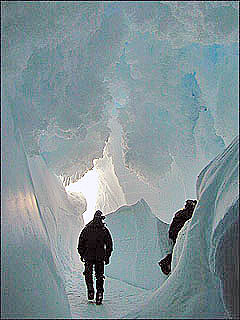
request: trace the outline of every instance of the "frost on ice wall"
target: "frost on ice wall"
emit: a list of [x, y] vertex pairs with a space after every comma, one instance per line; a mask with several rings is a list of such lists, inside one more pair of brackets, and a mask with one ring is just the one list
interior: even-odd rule
[[[30, 2], [6, 1], [1, 3], [2, 11], [2, 157], [2, 227], [3, 313], [9, 315], [36, 317], [70, 317], [69, 308], [64, 289], [64, 274], [71, 270], [71, 263], [75, 258], [76, 239], [83, 224], [81, 214], [85, 209], [85, 200], [80, 197], [67, 196], [55, 174], [68, 181], [75, 181], [94, 165], [93, 161], [102, 157], [107, 142], [109, 149], [108, 158], [112, 161], [110, 165], [98, 160], [99, 168], [102, 172], [102, 193], [97, 200], [108, 212], [123, 204], [132, 205], [144, 197], [154, 215], [169, 223], [173, 213], [182, 206], [185, 199], [195, 197], [194, 188], [197, 174], [215, 157], [224, 150], [238, 133], [238, 16], [239, 8], [238, 2], [229, 1], [183, 2], [84, 2]], [[156, 224], [148, 220], [148, 228], [153, 228], [155, 236], [149, 243], [156, 243]], [[224, 243], [214, 234], [213, 242], [224, 249]], [[217, 262], [221, 255], [213, 250], [210, 255], [212, 260]], [[142, 285], [152, 287], [143, 276]], [[141, 279], [136, 267], [135, 278]], [[220, 276], [224, 270], [215, 269]]]
[[[146, 195], [149, 204], [154, 214], [169, 223], [173, 211], [178, 209], [186, 198], [195, 196], [194, 184], [196, 176], [203, 167], [229, 144], [238, 132], [238, 2], [224, 2], [105, 2], [55, 2], [51, 3], [17, 2], [6, 2], [2, 3], [3, 78], [13, 116], [21, 130], [26, 152], [30, 155], [41, 153], [50, 169], [57, 174], [75, 181], [93, 166], [93, 160], [102, 156], [105, 143], [112, 134], [109, 122], [114, 113], [121, 128], [122, 143], [117, 157], [123, 156], [126, 177], [119, 177], [120, 186], [124, 189], [127, 204], [133, 204], [146, 194], [149, 186], [154, 196]], [[141, 193], [141, 197], [133, 196], [131, 184], [135, 180]], [[179, 183], [184, 191], [184, 195], [173, 189]]]

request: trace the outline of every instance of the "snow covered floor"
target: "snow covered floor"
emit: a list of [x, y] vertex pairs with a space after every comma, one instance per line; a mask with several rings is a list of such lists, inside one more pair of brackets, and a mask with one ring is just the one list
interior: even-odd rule
[[103, 304], [99, 306], [92, 302], [88, 302], [86, 294], [86, 288], [83, 273], [83, 266], [79, 261], [79, 265], [75, 265], [72, 273], [66, 284], [66, 289], [73, 319], [111, 319], [124, 318], [129, 312], [133, 313], [138, 308], [143, 305], [146, 300], [154, 291], [135, 287], [122, 281], [106, 277], [105, 282], [105, 288]]

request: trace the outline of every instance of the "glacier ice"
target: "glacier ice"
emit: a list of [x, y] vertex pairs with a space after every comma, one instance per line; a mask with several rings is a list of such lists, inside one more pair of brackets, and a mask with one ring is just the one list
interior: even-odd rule
[[[74, 208], [68, 200], [66, 192], [58, 179], [48, 171], [44, 162], [39, 156], [35, 159], [28, 159], [24, 150], [20, 132], [14, 125], [9, 110], [3, 107], [2, 116], [4, 127], [2, 133], [8, 139], [3, 139], [2, 150], [2, 168], [3, 172], [2, 183], [2, 217], [1, 221], [2, 239], [1, 243], [2, 257], [1, 261], [2, 265], [2, 316], [8, 318], [53, 318], [70, 317], [70, 310], [64, 286], [64, 277], [71, 269], [71, 261], [74, 255], [71, 244], [74, 239], [73, 229], [80, 228], [83, 224], [77, 207]], [[68, 236], [63, 238], [67, 230]]]
[[125, 195], [119, 183], [118, 177], [116, 175], [110, 151], [109, 150], [109, 144], [106, 145], [103, 152], [103, 158], [95, 159], [93, 162], [96, 169], [98, 173], [98, 182], [99, 186], [97, 195], [96, 200], [96, 207], [106, 214], [112, 212], [116, 210], [123, 205], [127, 204], [126, 203]]
[[114, 241], [114, 250], [111, 259], [111, 263], [108, 267], [106, 273], [110, 277], [124, 281], [135, 286], [150, 289], [157, 288], [166, 280], [166, 276], [159, 272], [158, 261], [171, 251], [171, 244], [168, 240], [168, 225], [157, 218], [153, 215], [147, 203], [142, 199], [135, 204], [130, 206], [123, 206], [113, 213], [106, 216], [106, 223], [111, 231]]
[[[234, 302], [229, 298], [226, 271], [219, 261], [228, 259], [236, 253], [237, 225], [232, 221], [237, 214], [238, 202], [230, 204], [235, 187], [226, 179], [231, 173], [231, 161], [226, 162], [230, 173], [223, 173], [221, 161], [228, 157], [230, 148], [222, 154], [238, 134], [238, 100], [239, 94], [238, 65], [239, 3], [234, 1], [176, 2], [97, 2], [30, 2], [6, 1], [1, 3], [2, 39], [2, 218], [2, 312], [5, 317], [55, 318], [72, 317], [65, 285], [70, 283], [79, 261], [75, 250], [78, 235], [84, 224], [82, 215], [87, 206], [84, 195], [66, 193], [64, 186], [79, 179], [89, 170], [96, 166], [101, 174], [97, 204], [109, 215], [109, 223], [126, 212], [129, 222], [129, 232], [134, 220], [137, 230], [141, 225], [141, 218], [134, 210], [139, 208], [153, 237], [146, 236], [146, 248], [165, 243], [165, 239], [157, 236], [158, 218], [164, 231], [174, 212], [179, 209], [187, 198], [196, 198], [195, 184], [197, 175], [204, 167], [221, 172], [216, 199], [210, 216], [211, 226], [204, 231], [208, 240], [201, 248], [207, 255], [208, 266], [207, 270], [193, 264], [212, 285], [212, 301], [217, 302], [216, 307], [220, 318], [224, 313], [222, 299], [229, 314], [234, 313]], [[166, 280], [159, 274], [159, 288], [154, 291], [148, 306], [153, 302], [158, 306], [158, 298], [167, 291], [173, 290], [168, 303], [180, 308], [178, 315], [196, 315], [210, 293], [202, 282], [202, 305], [196, 307], [197, 296], [192, 293], [192, 302], [186, 306], [184, 293], [177, 301], [174, 295], [178, 279], [185, 276], [183, 269], [191, 257], [186, 255], [194, 248], [188, 240], [190, 235], [199, 236], [190, 229], [197, 226], [190, 221], [182, 231], [173, 257], [174, 273]], [[117, 278], [114, 283], [129, 283], [127, 287], [139, 286], [136, 292], [142, 292], [141, 301], [145, 300], [143, 292], [155, 290], [156, 283], [142, 275], [136, 263], [132, 278], [123, 272], [117, 275], [117, 260], [122, 258], [116, 254], [108, 273]], [[198, 196], [201, 201], [204, 180], [212, 191], [210, 174], [202, 174], [199, 179]], [[133, 256], [147, 272], [146, 256]], [[152, 266], [160, 251], [156, 247], [155, 256], [150, 258]], [[162, 309], [166, 317], [175, 317], [166, 310]], [[118, 235], [125, 243], [126, 233]], [[230, 254], [228, 249], [229, 242], [234, 244]], [[157, 271], [154, 266], [153, 277], [157, 279]], [[199, 219], [200, 225], [204, 227], [204, 218]], [[202, 212], [200, 204], [195, 215]], [[147, 307], [148, 316], [153, 312]], [[192, 278], [197, 285], [199, 279]]]
[[[236, 317], [239, 313], [239, 304], [235, 295], [239, 293], [239, 284], [237, 285], [239, 274], [239, 241], [239, 165], [239, 137], [237, 137], [224, 152], [217, 156], [200, 174], [197, 181], [197, 193], [198, 203], [191, 220], [186, 223], [180, 232], [173, 251], [172, 270], [171, 274], [161, 287], [156, 290], [141, 309], [130, 315], [136, 318], [199, 318], [217, 318]], [[235, 249], [227, 255], [231, 248], [230, 241]]]
[[[188, 183], [184, 181], [186, 190], [190, 192], [193, 179], [207, 161], [200, 161], [196, 152], [197, 146], [193, 130], [197, 124], [202, 103], [207, 105], [214, 117], [206, 136], [207, 143], [216, 145], [216, 149], [224, 150], [221, 135], [226, 145], [230, 143], [236, 134], [238, 128], [237, 115], [238, 85], [235, 76], [228, 88], [222, 89], [221, 81], [232, 71], [237, 74], [236, 62], [238, 54], [237, 39], [238, 24], [236, 18], [238, 7], [235, 3], [197, 3], [181, 4], [152, 2], [137, 4], [78, 3], [74, 4], [58, 3], [50, 5], [36, 4], [26, 4], [25, 8], [16, 2], [3, 4], [3, 52], [4, 62], [3, 75], [9, 102], [14, 110], [13, 115], [22, 131], [26, 151], [30, 154], [43, 154], [49, 167], [58, 174], [73, 177], [77, 172], [81, 177], [91, 166], [94, 159], [102, 156], [102, 151], [110, 133], [108, 128], [109, 110], [119, 103], [122, 107], [119, 116], [123, 129], [124, 149], [124, 160], [129, 169], [152, 185], [159, 185], [159, 180], [169, 172], [174, 161], [180, 167], [185, 181], [185, 172], [192, 166], [192, 178]], [[216, 16], [220, 13], [224, 22], [219, 31]], [[228, 90], [228, 114], [224, 112], [226, 90]], [[164, 19], [173, 22], [163, 32]], [[40, 21], [37, 13], [46, 16], [46, 21]], [[147, 158], [148, 152], [155, 153], [151, 160]], [[184, 166], [186, 156], [190, 162]], [[62, 152], [68, 155], [67, 159], [62, 156]], [[47, 38], [45, 29], [49, 29]], [[145, 138], [140, 140], [141, 133]], [[31, 29], [31, 37], [27, 35]], [[215, 127], [217, 135], [213, 134]]]

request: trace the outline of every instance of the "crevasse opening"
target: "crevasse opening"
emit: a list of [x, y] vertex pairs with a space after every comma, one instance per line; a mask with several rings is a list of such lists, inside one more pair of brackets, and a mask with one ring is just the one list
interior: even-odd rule
[[90, 170], [80, 179], [77, 182], [71, 183], [65, 188], [67, 192], [71, 192], [82, 193], [86, 199], [87, 203], [87, 209], [83, 214], [84, 223], [87, 224], [93, 217], [96, 205], [98, 190], [99, 190], [98, 173], [96, 168], [95, 167], [91, 170]]

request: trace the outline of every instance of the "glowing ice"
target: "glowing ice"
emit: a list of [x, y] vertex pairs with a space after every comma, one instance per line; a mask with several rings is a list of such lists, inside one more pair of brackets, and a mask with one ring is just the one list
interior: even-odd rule
[[84, 213], [83, 215], [85, 224], [89, 222], [93, 217], [95, 211], [96, 201], [99, 186], [98, 183], [98, 173], [95, 167], [93, 169], [89, 171], [78, 181], [74, 183], [69, 184], [66, 188], [67, 193], [68, 192], [73, 192], [82, 193], [85, 197], [87, 201], [87, 209]]

